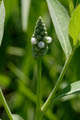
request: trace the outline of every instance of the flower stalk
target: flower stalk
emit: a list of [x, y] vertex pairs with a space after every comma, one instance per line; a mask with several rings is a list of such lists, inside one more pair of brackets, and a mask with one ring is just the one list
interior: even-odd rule
[[37, 98], [36, 111], [36, 120], [41, 120], [41, 59], [38, 59], [37, 62]]

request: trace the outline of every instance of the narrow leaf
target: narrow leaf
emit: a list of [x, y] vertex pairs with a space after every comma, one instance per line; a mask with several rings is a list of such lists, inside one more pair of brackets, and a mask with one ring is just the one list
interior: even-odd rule
[[2, 41], [3, 36], [4, 28], [5, 14], [5, 10], [3, 0], [1, 0], [0, 3], [0, 46]]
[[66, 55], [67, 58], [70, 54], [71, 54], [72, 50], [69, 39], [68, 33], [68, 29], [69, 21], [70, 19], [68, 14], [66, 10], [61, 4], [58, 0], [47, 0], [47, 2], [50, 14], [55, 28], [57, 36], [63, 49], [63, 50]]
[[21, 0], [21, 4], [22, 8], [21, 10], [22, 18], [22, 27], [24, 32], [27, 30], [28, 20], [29, 13], [30, 5], [31, 0]]
[[72, 95], [80, 94], [80, 81], [76, 81], [78, 82], [74, 82], [68, 86], [64, 88], [58, 96], [54, 98], [54, 101], [60, 100], [62, 98], [67, 97], [65, 96], [70, 97]]
[[78, 5], [78, 6], [74, 11], [71, 18], [69, 26], [69, 33], [73, 40], [73, 44], [76, 45], [78, 41], [79, 39], [80, 41], [80, 5]]

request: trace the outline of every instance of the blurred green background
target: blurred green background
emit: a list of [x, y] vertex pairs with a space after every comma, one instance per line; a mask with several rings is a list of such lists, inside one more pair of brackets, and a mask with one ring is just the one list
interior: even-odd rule
[[[46, 2], [46, 0], [4, 0], [6, 12], [6, 16], [4, 34], [3, 40], [2, 44], [0, 48], [0, 86], [2, 89], [9, 106], [12, 112], [13, 113], [21, 115], [24, 119], [25, 120], [34, 120], [35, 116], [35, 111], [36, 105], [35, 107], [36, 97], [36, 74], [37, 76], [36, 62], [32, 55], [32, 50], [30, 41], [34, 30], [35, 24], [39, 16], [42, 16], [45, 22], [48, 31], [48, 35], [53, 37], [53, 42], [50, 46], [50, 48], [47, 55], [43, 57], [42, 62], [42, 74], [43, 76], [41, 84], [42, 96], [43, 101], [45, 101], [49, 94], [55, 84], [55, 83], [59, 76], [65, 61], [65, 57], [59, 42], [56, 35], [48, 10]], [[44, 116], [43, 120], [80, 120], [80, 96], [77, 96], [70, 100], [66, 99], [63, 101], [59, 101], [53, 106], [51, 106], [51, 114]], [[61, 84], [58, 92], [63, 88], [70, 83], [75, 81], [80, 80], [80, 49], [79, 47], [76, 51], [69, 68], [67, 71]], [[1, 102], [0, 103], [0, 118], [2, 118], [2, 120], [8, 120], [8, 118], [6, 112], [5, 112]], [[60, 1], [64, 6], [67, 10], [69, 13], [69, 9], [68, 0], [60, 0]], [[75, 6], [80, 3], [80, 1], [78, 0], [74, 0], [74, 4]], [[25, 4], [22, 4], [22, 1], [26, 1]]]

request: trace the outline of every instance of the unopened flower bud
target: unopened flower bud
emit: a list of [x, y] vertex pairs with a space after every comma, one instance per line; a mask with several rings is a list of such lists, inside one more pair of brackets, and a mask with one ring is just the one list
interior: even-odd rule
[[31, 40], [31, 44], [33, 45], [37, 44], [37, 41], [35, 37], [32, 37]]
[[45, 43], [49, 43], [48, 44], [52, 42], [52, 38], [48, 36], [47, 36], [43, 39], [47, 42]]
[[44, 48], [45, 47], [45, 43], [42, 41], [41, 40], [38, 44], [39, 49], [40, 48]]

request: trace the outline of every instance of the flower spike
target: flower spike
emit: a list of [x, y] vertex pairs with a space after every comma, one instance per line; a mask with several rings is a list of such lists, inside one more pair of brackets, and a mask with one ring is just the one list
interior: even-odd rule
[[34, 33], [31, 39], [32, 48], [33, 56], [38, 57], [44, 56], [47, 52], [48, 50], [48, 43], [49, 45], [52, 41], [52, 38], [47, 35], [47, 30], [42, 18], [43, 17], [39, 17], [35, 27]]

